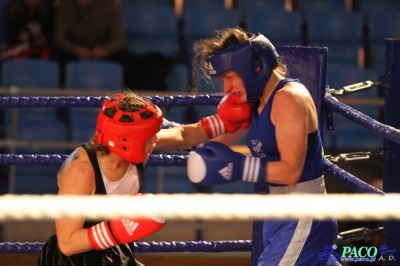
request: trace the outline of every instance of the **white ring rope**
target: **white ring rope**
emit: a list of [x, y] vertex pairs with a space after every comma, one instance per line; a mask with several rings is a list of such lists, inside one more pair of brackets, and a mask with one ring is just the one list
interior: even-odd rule
[[131, 217], [158, 218], [191, 220], [195, 219], [216, 220], [227, 220], [235, 219], [239, 220], [258, 219], [289, 219], [305, 217], [323, 220], [333, 218], [351, 220], [374, 220], [395, 219], [400, 220], [400, 194], [395, 193], [386, 195], [364, 194], [290, 194], [283, 195], [209, 194], [157, 194], [152, 197], [118, 196], [107, 196], [95, 195], [91, 196], [23, 195], [6, 195], [0, 197], [0, 220], [49, 220], [63, 218], [84, 218], [97, 220], [121, 217]]

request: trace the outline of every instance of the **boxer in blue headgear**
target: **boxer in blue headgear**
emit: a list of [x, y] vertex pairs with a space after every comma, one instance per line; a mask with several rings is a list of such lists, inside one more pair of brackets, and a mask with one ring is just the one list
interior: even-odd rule
[[[217, 32], [217, 37], [200, 40], [194, 44], [194, 71], [200, 70], [205, 78], [217, 77], [223, 80], [223, 93], [236, 96], [252, 105], [250, 127], [217, 137], [190, 152], [187, 161], [188, 178], [197, 185], [210, 186], [232, 182], [241, 181], [258, 183], [257, 187], [272, 194], [302, 194], [306, 193], [325, 194], [323, 150], [321, 136], [318, 125], [318, 117], [313, 99], [306, 87], [296, 79], [289, 78], [282, 58], [278, 56], [273, 45], [261, 34], [252, 34], [238, 28], [229, 28]], [[332, 258], [317, 259], [322, 247], [333, 246], [337, 237], [337, 220], [316, 221], [311, 218], [300, 218], [292, 220], [264, 220], [263, 229], [263, 250], [261, 254], [253, 254], [258, 266], [295, 265], [335, 265]], [[228, 147], [244, 137], [252, 156], [248, 156], [234, 151]], [[228, 118], [239, 116], [230, 109], [225, 112]], [[185, 136], [190, 140], [194, 134], [187, 130]]]
[[275, 48], [272, 44], [264, 35], [258, 33], [241, 44], [240, 44], [208, 56], [208, 68], [210, 76], [214, 77], [218, 77], [227, 71], [232, 70], [238, 73], [242, 78], [246, 88], [247, 96], [247, 100], [252, 102], [258, 100], [262, 95], [265, 86], [273, 71], [277, 64], [277, 60], [279, 56]]

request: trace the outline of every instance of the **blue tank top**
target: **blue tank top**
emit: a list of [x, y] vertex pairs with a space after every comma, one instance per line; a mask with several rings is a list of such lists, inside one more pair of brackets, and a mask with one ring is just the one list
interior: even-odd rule
[[[281, 81], [276, 87], [272, 93], [267, 103], [260, 114], [258, 116], [258, 106], [253, 104], [252, 113], [252, 122], [246, 138], [246, 143], [251, 152], [252, 156], [261, 157], [269, 161], [280, 161], [280, 156], [275, 137], [275, 127], [271, 121], [270, 116], [273, 100], [276, 93], [279, 90], [288, 82], [299, 82], [299, 80], [287, 78]], [[317, 135], [308, 145], [305, 163], [302, 174], [298, 182], [303, 182], [315, 179], [323, 175], [324, 165], [322, 153], [322, 141], [318, 130]], [[268, 184], [272, 186], [277, 186], [277, 184]]]

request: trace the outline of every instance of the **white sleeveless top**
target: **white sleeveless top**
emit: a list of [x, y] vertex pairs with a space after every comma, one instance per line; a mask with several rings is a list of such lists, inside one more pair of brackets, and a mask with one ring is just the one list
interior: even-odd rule
[[140, 185], [139, 180], [137, 168], [131, 164], [130, 163], [126, 172], [123, 177], [119, 180], [114, 182], [109, 180], [102, 171], [100, 166], [100, 169], [107, 195], [128, 195], [136, 193], [138, 193]]

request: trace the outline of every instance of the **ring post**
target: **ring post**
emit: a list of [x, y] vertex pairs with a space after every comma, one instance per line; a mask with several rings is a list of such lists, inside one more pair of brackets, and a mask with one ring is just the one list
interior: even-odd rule
[[[400, 45], [400, 39], [386, 39], [386, 61], [385, 74], [389, 87], [385, 94], [385, 124], [400, 129]], [[387, 193], [400, 193], [400, 181], [399, 177], [400, 173], [400, 143], [398, 143], [385, 139], [385, 144], [387, 154], [384, 166], [383, 191]], [[384, 226], [385, 230], [383, 238], [383, 242], [391, 249], [395, 249], [397, 252], [393, 254], [395, 258], [391, 260], [388, 258], [384, 261], [382, 265], [399, 265], [400, 257], [400, 221], [386, 221]]]

